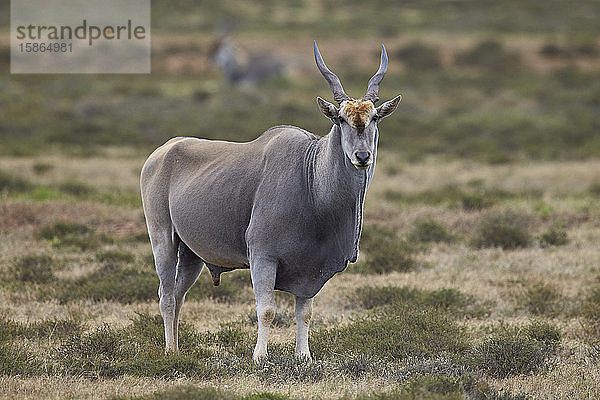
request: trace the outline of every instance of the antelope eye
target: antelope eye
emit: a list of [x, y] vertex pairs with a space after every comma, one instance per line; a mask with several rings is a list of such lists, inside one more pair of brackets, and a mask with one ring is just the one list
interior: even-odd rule
[[375, 114], [372, 118], [372, 121], [377, 122], [380, 120], [380, 116], [376, 114], [376, 116]]

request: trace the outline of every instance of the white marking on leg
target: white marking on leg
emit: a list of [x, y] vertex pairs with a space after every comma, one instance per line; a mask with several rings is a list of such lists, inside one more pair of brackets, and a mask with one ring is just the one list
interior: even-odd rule
[[312, 308], [313, 298], [306, 298], [296, 297], [295, 308], [295, 312], [297, 329], [295, 353], [297, 358], [307, 360], [312, 363], [312, 359], [309, 348], [308, 341], [310, 322], [312, 315]]
[[250, 265], [252, 281], [256, 300], [256, 305], [258, 325], [258, 335], [256, 344], [253, 355], [253, 362], [259, 364], [267, 355], [267, 346], [270, 327], [275, 315], [276, 306], [274, 295], [274, 290], [276, 274], [276, 263], [268, 259], [256, 259], [251, 261]]
[[258, 363], [267, 356], [267, 349], [270, 327], [275, 315], [275, 305], [274, 296], [270, 296], [272, 299], [264, 299], [258, 302], [261, 306], [257, 306], [258, 332], [257, 342], [253, 354], [253, 362]]
[[157, 243], [153, 239], [152, 245], [156, 266], [156, 270], [160, 280], [160, 284], [158, 292], [159, 296], [159, 306], [163, 320], [165, 335], [165, 353], [176, 352], [177, 348], [176, 340], [174, 336], [174, 328], [176, 303], [174, 293], [177, 257], [174, 248], [171, 243], [167, 240]]
[[169, 294], [164, 291], [161, 295], [159, 303], [161, 314], [163, 318], [164, 327], [165, 331], [165, 353], [177, 352], [174, 334], [175, 308], [175, 297], [171, 294]]

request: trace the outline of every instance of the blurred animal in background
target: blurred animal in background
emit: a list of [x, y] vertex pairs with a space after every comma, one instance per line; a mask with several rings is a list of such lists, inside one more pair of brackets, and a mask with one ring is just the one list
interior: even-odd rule
[[231, 37], [227, 35], [223, 35], [213, 42], [209, 49], [209, 57], [222, 71], [228, 83], [236, 85], [247, 84], [257, 84], [282, 75], [286, 72], [287, 66], [284, 61], [266, 52], [251, 53], [243, 51], [237, 46]]

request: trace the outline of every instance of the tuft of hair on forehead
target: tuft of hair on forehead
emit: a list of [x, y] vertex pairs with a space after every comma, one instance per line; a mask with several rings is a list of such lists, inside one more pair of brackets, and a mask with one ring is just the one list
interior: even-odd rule
[[373, 104], [371, 101], [359, 100], [348, 100], [343, 102], [341, 109], [342, 114], [346, 117], [351, 126], [358, 128], [364, 128], [369, 120], [376, 112]]

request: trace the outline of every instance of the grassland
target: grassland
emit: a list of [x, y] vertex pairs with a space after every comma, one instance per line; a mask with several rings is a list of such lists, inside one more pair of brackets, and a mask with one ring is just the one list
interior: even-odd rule
[[[349, 2], [342, 8], [329, 1], [248, 2], [226, 1], [208, 5], [191, 0], [179, 2], [153, 1], [153, 73], [146, 76], [54, 75], [8, 75], [8, 21], [0, 20], [0, 145], [0, 398], [178, 399], [589, 399], [600, 398], [600, 172], [600, 48], [597, 22], [600, 10], [596, 2], [475, 1], [387, 2]], [[310, 342], [315, 362], [307, 365], [292, 358], [295, 333], [292, 296], [277, 292], [278, 310], [271, 335], [270, 356], [264, 366], [252, 366], [251, 352], [256, 336], [253, 295], [248, 272], [226, 273], [216, 289], [205, 270], [190, 292], [183, 310], [180, 355], [165, 357], [156, 293], [158, 285], [140, 203], [137, 178], [148, 152], [175, 134], [242, 141], [252, 139], [273, 124], [293, 124], [324, 135], [330, 126], [315, 107], [315, 95], [328, 97], [328, 88], [313, 66], [310, 42], [317, 38], [324, 56], [351, 95], [360, 95], [377, 64], [379, 42], [384, 41], [390, 54], [390, 68], [380, 90], [382, 99], [403, 93], [400, 109], [382, 124], [377, 171], [366, 202], [360, 260], [330, 281], [316, 298]], [[260, 85], [239, 87], [226, 84], [208, 56], [216, 25], [237, 24], [236, 41], [246, 52], [268, 51], [288, 61], [288, 74]], [[1, 3], [0, 14], [8, 15], [8, 4]]]
[[[215, 387], [223, 398], [262, 393], [258, 398], [348, 398], [383, 391], [393, 398], [413, 398], [417, 392], [432, 398], [494, 398], [597, 398], [598, 344], [599, 279], [597, 246], [600, 203], [595, 161], [497, 165], [431, 159], [418, 163], [397, 162], [394, 154], [384, 151], [366, 206], [366, 228], [360, 261], [330, 281], [316, 298], [311, 343], [316, 362], [308, 366], [293, 360], [294, 327], [291, 296], [278, 294], [279, 309], [272, 333], [272, 355], [264, 367], [253, 367], [250, 361], [256, 326], [250, 281], [246, 272], [227, 274], [220, 288], [213, 288], [206, 272], [189, 294], [183, 313], [182, 355], [165, 358], [162, 354], [162, 329], [155, 296], [157, 284], [141, 211], [136, 201], [114, 202], [107, 193], [135, 196], [140, 159], [127, 154], [67, 160], [56, 156], [3, 157], [2, 170], [13, 179], [13, 186], [4, 186], [0, 213], [2, 300], [0, 327], [1, 396], [33, 398], [42, 387], [46, 397], [126, 398], [147, 395], [151, 398], [210, 398]], [[473, 190], [487, 198], [480, 208], [465, 207], [455, 193], [471, 196]], [[64, 177], [94, 189], [80, 194], [61, 191]], [[39, 188], [57, 188], [49, 198], [33, 196]], [[416, 199], [433, 191], [440, 198], [432, 204]], [[93, 173], [103, 161], [105, 174]], [[38, 165], [54, 165], [41, 174]], [[389, 195], [392, 187], [404, 196]]]

